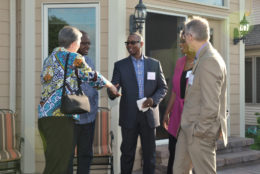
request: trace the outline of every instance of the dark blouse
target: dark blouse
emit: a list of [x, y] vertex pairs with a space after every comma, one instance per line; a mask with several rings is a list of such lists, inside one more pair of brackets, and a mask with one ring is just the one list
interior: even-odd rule
[[186, 79], [186, 76], [187, 72], [191, 70], [190, 68], [189, 70], [183, 71], [182, 74], [180, 81], [180, 94], [181, 94], [180, 96], [183, 100], [185, 96], [186, 86], [187, 81], [188, 77]]

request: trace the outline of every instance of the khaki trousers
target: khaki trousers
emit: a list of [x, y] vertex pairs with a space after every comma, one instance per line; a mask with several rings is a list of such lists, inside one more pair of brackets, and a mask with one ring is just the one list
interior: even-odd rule
[[192, 136], [193, 140], [191, 144], [188, 144], [187, 138], [186, 137], [181, 129], [180, 130], [177, 141], [173, 171], [174, 174], [191, 174], [192, 172], [192, 166], [194, 169], [196, 174], [216, 174], [216, 140], [214, 139], [211, 140], [199, 137]]

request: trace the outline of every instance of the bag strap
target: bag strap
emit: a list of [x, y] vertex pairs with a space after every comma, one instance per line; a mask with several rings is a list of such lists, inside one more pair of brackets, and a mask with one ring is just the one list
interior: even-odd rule
[[66, 58], [66, 60], [64, 72], [64, 76], [63, 87], [62, 96], [64, 96], [66, 90], [65, 89], [66, 82], [67, 68], [68, 61], [70, 53], [69, 53]]
[[78, 87], [81, 92], [82, 90], [81, 85], [82, 81], [80, 79], [78, 75], [78, 69], [76, 67], [75, 72], [75, 73], [77, 77]]
[[[68, 61], [70, 53], [67, 55], [65, 66], [64, 72], [64, 76], [63, 87], [62, 96], [64, 96], [66, 89], [65, 88], [66, 82], [67, 68]], [[78, 70], [76, 67], [75, 73], [77, 77], [77, 79], [78, 87], [81, 93], [82, 93], [81, 90], [82, 92], [81, 85], [81, 81], [78, 76]]]

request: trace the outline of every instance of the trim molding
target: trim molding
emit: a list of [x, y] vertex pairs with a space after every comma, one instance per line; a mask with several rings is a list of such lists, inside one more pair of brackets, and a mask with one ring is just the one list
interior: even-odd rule
[[[122, 58], [126, 57], [126, 49], [124, 45], [124, 42], [126, 38], [127, 33], [126, 32], [126, 21], [130, 20], [126, 16], [126, 0], [109, 0], [108, 5], [108, 51], [109, 49], [108, 56], [108, 79], [111, 79], [115, 62]], [[119, 115], [119, 99], [115, 99], [114, 101], [109, 100], [108, 102], [111, 109], [111, 115], [114, 115], [111, 119], [111, 127], [115, 137], [114, 142], [113, 148], [114, 150], [114, 167], [115, 173], [120, 173], [120, 157], [121, 153], [120, 150], [121, 138], [122, 140], [121, 133], [121, 129], [118, 125]]]
[[[240, 57], [240, 64], [239, 62], [240, 68], [240, 103], [240, 137], [245, 137], [245, 44], [242, 42], [239, 43]], [[244, 15], [245, 9], [245, 0], [241, 0], [239, 1], [240, 5], [240, 21], [242, 20]]]
[[21, 135], [25, 140], [22, 147], [22, 161], [21, 163], [22, 173], [28, 173], [32, 174], [35, 173], [35, 119], [36, 115], [35, 110], [36, 112], [35, 93], [35, 34], [36, 36], [35, 29], [35, 0], [22, 0], [21, 3], [21, 64], [21, 102], [20, 100], [21, 106]]

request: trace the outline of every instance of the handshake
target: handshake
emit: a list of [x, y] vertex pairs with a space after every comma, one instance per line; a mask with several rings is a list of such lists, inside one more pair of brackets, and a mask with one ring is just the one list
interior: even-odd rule
[[121, 96], [121, 92], [120, 94], [118, 91], [119, 84], [113, 85], [110, 81], [107, 85], [107, 93], [110, 99], [112, 99], [112, 100], [116, 98], [117, 97]]

